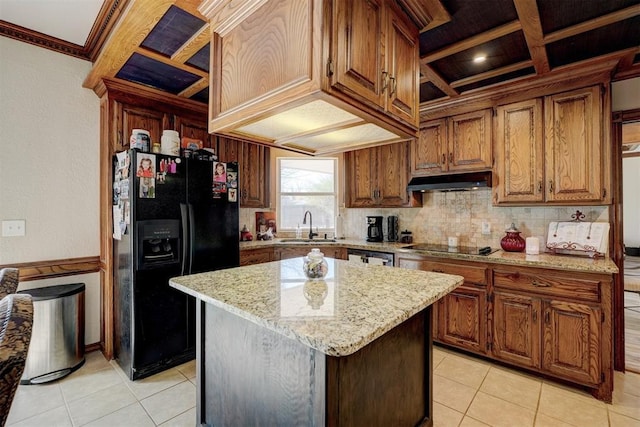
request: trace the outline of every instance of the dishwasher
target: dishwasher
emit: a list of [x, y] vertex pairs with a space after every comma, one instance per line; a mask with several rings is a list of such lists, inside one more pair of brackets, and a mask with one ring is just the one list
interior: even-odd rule
[[394, 263], [394, 254], [392, 253], [383, 252], [367, 250], [349, 249], [347, 250], [348, 260], [351, 262], [364, 263], [372, 265], [379, 265], [393, 267]]

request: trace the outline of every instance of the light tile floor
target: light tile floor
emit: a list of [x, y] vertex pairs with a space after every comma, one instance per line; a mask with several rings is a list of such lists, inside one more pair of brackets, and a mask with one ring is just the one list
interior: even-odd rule
[[[596, 426], [640, 426], [640, 374], [615, 372], [615, 387], [613, 404], [605, 404], [580, 391], [484, 361], [439, 348], [434, 348], [434, 427], [463, 426], [534, 426], [538, 427], [565, 426], [587, 427]], [[87, 361], [81, 369], [62, 380], [44, 385], [19, 387], [6, 426], [131, 426], [193, 426], [195, 422], [195, 363], [191, 362], [136, 382], [129, 381], [115, 363], [106, 361], [98, 351], [86, 355]]]

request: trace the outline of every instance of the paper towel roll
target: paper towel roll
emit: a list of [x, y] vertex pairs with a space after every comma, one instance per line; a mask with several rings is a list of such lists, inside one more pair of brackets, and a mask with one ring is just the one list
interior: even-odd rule
[[539, 239], [536, 237], [527, 237], [526, 240], [526, 254], [535, 255], [535, 254], [539, 254]]

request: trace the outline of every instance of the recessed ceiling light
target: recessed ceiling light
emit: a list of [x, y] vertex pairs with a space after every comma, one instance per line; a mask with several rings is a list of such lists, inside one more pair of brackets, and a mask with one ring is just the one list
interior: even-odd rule
[[483, 54], [478, 54], [473, 58], [473, 62], [476, 63], [481, 63], [485, 61], [487, 57]]

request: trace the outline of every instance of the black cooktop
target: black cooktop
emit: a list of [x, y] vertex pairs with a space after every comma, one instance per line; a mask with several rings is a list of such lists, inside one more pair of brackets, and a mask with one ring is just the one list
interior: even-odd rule
[[428, 244], [416, 244], [412, 245], [406, 246], [402, 249], [409, 249], [419, 251], [444, 252], [447, 253], [455, 253], [471, 255], [488, 255], [497, 251], [499, 249], [494, 249], [488, 246], [484, 247], [470, 247], [466, 246], [450, 247], [446, 245]]

